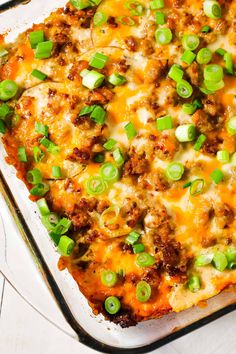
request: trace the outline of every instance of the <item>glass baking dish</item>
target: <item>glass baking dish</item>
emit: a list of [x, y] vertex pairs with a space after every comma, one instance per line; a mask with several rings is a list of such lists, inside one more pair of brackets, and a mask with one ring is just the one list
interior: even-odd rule
[[[3, 146], [0, 142], [0, 191], [2, 195], [1, 204], [5, 201], [13, 216], [24, 240], [32, 255], [48, 286], [68, 323], [76, 333], [79, 341], [88, 346], [104, 353], [142, 353], [149, 352], [223, 315], [236, 309], [236, 291], [226, 291], [208, 301], [207, 306], [195, 307], [178, 314], [170, 314], [160, 319], [147, 321], [139, 324], [135, 327], [124, 329], [105, 320], [101, 315], [94, 316], [84, 297], [80, 292], [74, 280], [66, 271], [61, 272], [56, 268], [59, 256], [48, 237], [47, 233], [42, 225], [37, 211], [34, 204], [28, 198], [28, 191], [22, 182], [16, 178], [15, 170], [5, 162], [5, 152]], [[52, 10], [65, 4], [65, 0], [55, 0], [50, 2], [39, 0], [24, 1], [20, 0], [7, 1], [9, 2], [0, 1], [0, 33], [7, 32], [7, 41], [13, 40], [17, 34], [25, 30], [33, 23], [42, 21]], [[0, 269], [3, 273], [7, 271], [7, 265], [4, 266], [3, 252], [2, 250]], [[44, 316], [49, 317], [42, 309]]]

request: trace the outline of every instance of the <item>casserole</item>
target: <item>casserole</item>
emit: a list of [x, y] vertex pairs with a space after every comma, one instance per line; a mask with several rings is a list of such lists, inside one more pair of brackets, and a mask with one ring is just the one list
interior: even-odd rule
[[[80, 313], [79, 319], [81, 324], [82, 322], [86, 331], [90, 326], [90, 331], [93, 327], [92, 333], [93, 332], [95, 338], [99, 340], [102, 336], [102, 341], [106, 344], [112, 344], [116, 343], [117, 347], [121, 346], [121, 341], [120, 343], [121, 338], [118, 338], [120, 332], [122, 336], [122, 340], [124, 340], [124, 335], [126, 338], [124, 351], [128, 352], [128, 348], [133, 346], [139, 347], [143, 346], [148, 343], [152, 343], [154, 338], [151, 337], [156, 335], [156, 326], [155, 328], [157, 322], [149, 322], [145, 324], [141, 324], [134, 328], [130, 329], [122, 330], [111, 324], [108, 326], [114, 329], [114, 336], [112, 335], [109, 339], [108, 332], [104, 332], [104, 337], [99, 333], [95, 329], [93, 324], [94, 322], [94, 318], [91, 323], [86, 322], [85, 318], [82, 318], [82, 315], [86, 314], [87, 319], [87, 310], [83, 312], [83, 314], [77, 309], [73, 308], [73, 312], [74, 316], [78, 310], [78, 314]], [[164, 322], [167, 326], [173, 326], [173, 323], [170, 319], [174, 321], [178, 318], [178, 322], [184, 314], [181, 314], [177, 316], [170, 315], [170, 317], [166, 317], [160, 320], [161, 328], [167, 330], [163, 324]], [[21, 186], [19, 189], [19, 193], [20, 195], [22, 190], [22, 194], [19, 200], [18, 198], [18, 203], [21, 207], [23, 211], [24, 206], [29, 204], [24, 199], [23, 194], [24, 194], [23, 190], [23, 186], [18, 182], [14, 181], [14, 186]], [[2, 159], [1, 163], [1, 167], [4, 171], [4, 175], [7, 176], [7, 183], [10, 183], [12, 175], [7, 174], [8, 169], [5, 165], [4, 161]], [[82, 302], [84, 300], [82, 296], [77, 294], [75, 298], [70, 298], [69, 302], [70, 306], [74, 305], [78, 306], [78, 298], [81, 298]], [[60, 284], [61, 289], [63, 289], [64, 295], [68, 294], [70, 287], [68, 284], [69, 279], [65, 279], [65, 285]], [[49, 262], [49, 258], [51, 257], [52, 248], [51, 250], [49, 246], [48, 249], [44, 249], [46, 262]], [[42, 248], [44, 243], [47, 243], [46, 238], [40, 238], [37, 242], [37, 247]], [[87, 336], [80, 333], [80, 338], [83, 342], [83, 340], [87, 340]], [[33, 229], [33, 234], [36, 234], [38, 225], [40, 225], [36, 223]], [[99, 328], [96, 329], [100, 332], [100, 327], [104, 325], [105, 327], [107, 322], [103, 321]], [[54, 272], [54, 276], [56, 280], [60, 276]], [[108, 348], [101, 346], [102, 350], [113, 350]], [[157, 336], [163, 336], [163, 334], [159, 331]], [[28, 221], [32, 216], [32, 212], [28, 216]], [[144, 348], [139, 351], [146, 350], [153, 348], [151, 347], [144, 349]], [[50, 270], [54, 269], [51, 263], [50, 265]], [[74, 294], [78, 292], [78, 290], [74, 288]], [[15, 195], [16, 200], [18, 197], [18, 191]], [[2, 157], [5, 155], [2, 149]], [[57, 256], [54, 253], [54, 261]], [[35, 5], [33, 1], [30, 5]], [[61, 296], [59, 291], [58, 297]], [[100, 348], [98, 343], [97, 349]], [[50, 252], [50, 256], [46, 254]], [[76, 327], [75, 322], [73, 327]], [[116, 341], [113, 340], [116, 336]], [[147, 337], [147, 330], [149, 335]], [[8, 20], [7, 22], [8, 26], [9, 24]], [[12, 191], [13, 189], [12, 185], [11, 187]], [[65, 276], [62, 275], [63, 279]], [[57, 292], [58, 290], [53, 289]], [[48, 273], [48, 270], [45, 271]], [[135, 350], [138, 352], [138, 349]], [[27, 212], [29, 211], [27, 208]], [[86, 307], [86, 303], [84, 306]], [[174, 327], [176, 327], [175, 323]]]

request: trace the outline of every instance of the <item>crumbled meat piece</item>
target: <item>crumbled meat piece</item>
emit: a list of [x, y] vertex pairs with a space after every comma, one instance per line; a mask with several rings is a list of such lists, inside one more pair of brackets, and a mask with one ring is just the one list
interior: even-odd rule
[[117, 71], [121, 72], [126, 73], [129, 68], [129, 65], [127, 64], [125, 59], [122, 59], [118, 61], [115, 65], [117, 67]]
[[131, 254], [133, 254], [133, 250], [132, 245], [127, 244], [125, 243], [121, 243], [120, 246], [123, 252]]
[[171, 222], [171, 219], [167, 212], [166, 207], [165, 209], [164, 205], [157, 204], [153, 209], [149, 210], [144, 219], [144, 226], [147, 228], [151, 229], [155, 229], [159, 240], [159, 237], [163, 240], [167, 239], [173, 232], [174, 227], [173, 226]]
[[159, 286], [161, 280], [160, 273], [160, 269], [154, 268], [150, 269], [144, 270], [144, 275], [142, 276], [142, 280], [145, 281], [151, 286], [155, 287]]
[[118, 24], [116, 22], [116, 18], [112, 16], [110, 16], [107, 21], [108, 26], [111, 28], [117, 28], [118, 26]]
[[214, 122], [211, 118], [210, 120], [209, 117], [207, 113], [201, 109], [199, 109], [193, 114], [192, 119], [198, 129], [201, 133], [206, 133], [212, 131], [215, 127]]
[[207, 248], [215, 245], [217, 241], [217, 240], [214, 236], [210, 235], [203, 235], [201, 238], [201, 243], [202, 247]]
[[97, 208], [97, 212], [100, 214], [102, 214], [110, 205], [107, 201], [103, 200], [99, 200], [101, 201], [98, 201]]
[[146, 159], [145, 154], [140, 155], [136, 154], [138, 153], [132, 152], [128, 161], [125, 163], [124, 168], [124, 175], [126, 176], [135, 175], [137, 176], [142, 174], [149, 171], [149, 161]]
[[155, 172], [144, 174], [143, 176], [139, 177], [138, 182], [144, 189], [149, 189], [149, 190], [153, 189], [156, 191], [164, 191], [168, 189], [169, 185], [162, 170], [156, 170]]
[[88, 163], [91, 157], [90, 151], [87, 149], [81, 150], [83, 149], [78, 149], [77, 147], [73, 149], [73, 153], [67, 157], [67, 159], [72, 161], [76, 161], [82, 164], [84, 163]]
[[168, 61], [164, 59], [149, 59], [145, 69], [144, 78], [145, 82], [149, 83], [153, 83], [157, 81], [163, 76], [165, 75], [168, 68]]
[[174, 0], [173, 3], [173, 7], [177, 9], [180, 9], [182, 6], [184, 2], [184, 0]]
[[79, 202], [78, 207], [84, 210], [86, 210], [90, 212], [94, 211], [95, 210], [96, 210], [98, 203], [97, 199], [93, 197], [89, 198], [81, 198], [81, 200]]
[[216, 155], [217, 151], [221, 150], [220, 147], [223, 141], [220, 137], [215, 136], [213, 137], [207, 137], [206, 141], [205, 141], [203, 146], [202, 148], [202, 152], [205, 153], [212, 155]]
[[140, 46], [140, 50], [142, 51], [143, 55], [148, 56], [154, 53], [155, 51], [153, 43], [153, 41], [148, 39], [143, 39], [142, 41], [141, 39]]
[[132, 317], [131, 312], [125, 309], [122, 309], [119, 313], [111, 316], [109, 316], [110, 321], [111, 321], [116, 324], [121, 326], [123, 328], [127, 328], [133, 326], [135, 326], [137, 323], [137, 321]]
[[89, 65], [87, 61], [83, 60], [79, 60], [79, 61], [74, 63], [71, 68], [69, 72], [68, 79], [72, 81], [77, 80], [81, 80], [80, 73], [82, 70], [87, 69]]
[[78, 116], [80, 115], [76, 116], [74, 120], [73, 121], [74, 126], [80, 126], [78, 127], [82, 130], [87, 130], [91, 129], [94, 124], [94, 122], [89, 118], [91, 117], [84, 115], [86, 116]]
[[113, 97], [113, 93], [107, 88], [106, 87], [102, 87], [102, 88], [95, 89], [94, 91], [90, 92], [88, 98], [88, 102], [86, 102], [90, 105], [96, 104], [105, 105], [110, 102]]
[[217, 20], [217, 21], [215, 25], [214, 32], [218, 34], [226, 34], [227, 31], [229, 27], [229, 23], [224, 19], [221, 19]]
[[126, 220], [127, 225], [132, 228], [138, 223], [142, 215], [142, 211], [138, 206], [136, 202], [131, 200], [132, 199], [126, 199], [124, 204], [122, 208], [121, 209], [121, 214]]
[[202, 75], [200, 65], [194, 61], [186, 70], [187, 75], [189, 76], [190, 80], [193, 85], [198, 86], [201, 84], [202, 79]]
[[155, 143], [155, 145], [154, 149], [156, 154], [159, 159], [164, 160], [171, 160], [173, 159], [175, 154], [178, 150], [179, 146], [179, 144], [177, 140], [174, 136], [171, 136], [166, 134], [162, 134]]
[[212, 116], [214, 116], [218, 115], [222, 113], [222, 106], [217, 101], [217, 97], [214, 95], [208, 95], [207, 97], [202, 100], [203, 106], [204, 107], [204, 111], [208, 114]]
[[72, 211], [69, 215], [70, 220], [71, 220], [73, 225], [74, 231], [79, 231], [84, 228], [92, 226], [91, 225], [91, 218], [87, 210], [86, 209], [82, 209], [79, 205], [75, 205], [74, 208], [73, 213]]
[[129, 36], [125, 38], [125, 43], [128, 50], [133, 52], [137, 51], [137, 44], [135, 38], [133, 36]]
[[223, 229], [229, 227], [229, 225], [233, 222], [235, 217], [233, 209], [227, 204], [225, 203], [224, 203], [217, 205], [214, 209], [215, 213], [215, 217], [217, 225], [220, 229]]

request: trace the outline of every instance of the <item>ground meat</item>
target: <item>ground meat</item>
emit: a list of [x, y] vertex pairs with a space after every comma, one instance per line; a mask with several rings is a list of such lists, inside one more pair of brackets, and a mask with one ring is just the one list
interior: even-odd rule
[[168, 189], [169, 185], [162, 170], [156, 170], [155, 172], [149, 173], [139, 177], [138, 182], [140, 184], [142, 188], [152, 190], [150, 189], [154, 189], [156, 191], [164, 191]]
[[105, 105], [110, 102], [113, 97], [113, 93], [107, 88], [105, 87], [100, 88], [96, 89], [89, 93], [87, 104], [90, 105], [96, 104]]
[[201, 84], [202, 78], [202, 74], [201, 69], [199, 64], [194, 61], [186, 70], [187, 75], [189, 76], [190, 80], [193, 85], [198, 86]]
[[140, 155], [134, 152], [132, 152], [130, 156], [128, 161], [125, 163], [124, 168], [124, 175], [127, 176], [133, 175], [134, 176], [138, 176], [148, 171], [149, 169], [149, 162], [146, 158], [146, 156], [144, 152], [142, 155]]
[[126, 73], [129, 68], [129, 65], [127, 64], [125, 59], [123, 59], [119, 60], [116, 64], [115, 62], [115, 65], [117, 69], [117, 71], [121, 72]]
[[144, 274], [141, 279], [144, 281], [145, 281], [151, 286], [157, 287], [160, 283], [161, 279], [160, 274], [160, 270], [156, 268], [151, 268], [153, 269], [149, 269], [145, 270], [144, 268]]
[[223, 109], [221, 105], [217, 102], [217, 97], [214, 95], [208, 95], [207, 97], [202, 100], [203, 106], [205, 108], [203, 108], [206, 113], [212, 116], [216, 116], [217, 115], [222, 114], [222, 109]]
[[174, 0], [173, 3], [173, 7], [177, 9], [181, 8], [184, 2], [184, 0]]
[[91, 157], [91, 153], [88, 148], [86, 149], [78, 149], [76, 146], [73, 150], [73, 153], [66, 158], [71, 161], [75, 161], [80, 163], [83, 164], [87, 164], [89, 161]]
[[221, 19], [217, 20], [217, 21], [215, 25], [214, 32], [218, 34], [226, 34], [227, 31], [229, 27], [229, 23], [224, 19]]
[[216, 155], [217, 151], [221, 150], [220, 147], [223, 141], [220, 137], [216, 136], [212, 136], [214, 137], [207, 137], [206, 141], [205, 141], [203, 146], [202, 148], [202, 152], [205, 153], [212, 155]]
[[174, 228], [171, 222], [171, 219], [167, 212], [167, 211], [164, 205], [157, 203], [156, 203], [155, 207], [150, 209], [146, 215], [144, 219], [144, 226], [150, 229], [155, 229], [158, 236], [159, 237], [161, 237], [162, 241], [168, 238], [170, 234], [172, 234]]
[[227, 204], [225, 203], [224, 203], [217, 205], [214, 209], [216, 222], [218, 227], [221, 229], [227, 228], [233, 222], [235, 217], [234, 212], [231, 207]]
[[129, 36], [125, 38], [125, 42], [126, 46], [129, 51], [133, 52], [137, 51], [137, 44], [135, 38], [133, 36]]
[[214, 122], [211, 118], [210, 120], [209, 117], [207, 113], [204, 110], [200, 109], [193, 114], [192, 119], [199, 131], [204, 134], [205, 133], [212, 131], [215, 127]]
[[141, 39], [140, 45], [140, 49], [142, 52], [144, 56], [148, 56], [153, 54], [155, 51], [153, 43], [153, 41], [149, 39], [143, 39], [142, 41]]
[[133, 254], [133, 250], [132, 245], [127, 244], [122, 242], [120, 245], [120, 247], [124, 253]]
[[80, 73], [82, 70], [87, 69], [89, 65], [87, 61], [83, 60], [79, 60], [79, 61], [73, 64], [69, 72], [69, 74], [67, 78], [72, 81], [77, 80], [81, 80]]
[[97, 211], [100, 215], [101, 214], [111, 205], [106, 201], [104, 200], [100, 200], [97, 205]]
[[86, 209], [82, 209], [79, 205], [75, 205], [74, 208], [73, 213], [72, 211], [69, 215], [69, 217], [72, 222], [74, 231], [80, 231], [80, 230], [91, 226], [91, 218]]
[[168, 61], [164, 59], [149, 59], [147, 64], [146, 67], [144, 77], [145, 82], [149, 83], [153, 83], [157, 81], [163, 76], [165, 75], [166, 71], [168, 68]]
[[126, 220], [127, 225], [132, 228], [136, 226], [136, 225], [139, 221], [142, 215], [142, 211], [138, 206], [136, 202], [131, 200], [132, 199], [126, 199], [124, 204], [122, 208], [121, 209], [121, 214]]
[[217, 240], [214, 236], [210, 235], [203, 235], [201, 238], [201, 243], [202, 247], [207, 248], [215, 245], [217, 241]]
[[73, 121], [74, 126], [79, 127], [79, 129], [83, 130], [87, 130], [91, 129], [94, 124], [92, 120], [91, 121], [90, 117], [85, 115], [86, 116], [77, 116]]
[[176, 138], [175, 137], [164, 133], [159, 137], [155, 144], [154, 150], [158, 158], [162, 160], [173, 160], [174, 156], [178, 149], [179, 145], [179, 144]]
[[111, 28], [117, 28], [118, 26], [118, 24], [116, 22], [116, 18], [112, 16], [110, 16], [107, 21], [108, 26]]
[[[113, 315], [109, 315], [109, 320], [116, 324], [121, 326], [123, 328], [127, 328], [133, 326], [134, 326], [138, 323], [137, 322], [133, 317], [130, 311], [125, 309], [123, 309], [119, 311], [118, 314]], [[107, 317], [107, 314], [106, 315]]]
[[93, 197], [89, 198], [82, 198], [79, 202], [78, 207], [81, 209], [86, 210], [90, 212], [94, 211], [97, 207], [98, 203], [97, 199]]

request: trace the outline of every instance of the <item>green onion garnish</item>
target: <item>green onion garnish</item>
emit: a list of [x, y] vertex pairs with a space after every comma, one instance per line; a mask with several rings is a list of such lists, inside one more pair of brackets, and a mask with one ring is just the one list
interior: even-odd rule
[[217, 19], [221, 18], [221, 7], [218, 1], [212, 0], [205, 0], [203, 4], [203, 9], [206, 16], [213, 19]]
[[228, 163], [230, 159], [229, 154], [230, 153], [226, 150], [221, 150], [217, 152], [217, 160], [222, 163]]
[[90, 106], [86, 106], [82, 108], [79, 114], [79, 116], [90, 115], [94, 110], [97, 106], [96, 105], [92, 105]]
[[103, 179], [99, 176], [92, 176], [87, 180], [86, 185], [86, 192], [91, 195], [99, 195], [104, 193], [106, 189], [107, 186]]
[[108, 287], [112, 287], [115, 286], [118, 280], [117, 274], [114, 271], [108, 270], [104, 271], [103, 270], [101, 278], [102, 284]]
[[106, 77], [102, 74], [94, 70], [89, 71], [88, 69], [88, 71], [83, 78], [82, 83], [83, 85], [91, 90], [92, 90], [101, 86], [105, 78]]
[[158, 118], [156, 121], [157, 126], [157, 130], [160, 131], [168, 130], [173, 128], [173, 121], [171, 116], [163, 116], [165, 117]]
[[203, 254], [196, 257], [195, 264], [198, 268], [198, 266], [201, 266], [199, 267], [208, 265], [212, 262], [213, 258], [213, 254]]
[[218, 169], [216, 169], [212, 172], [210, 176], [215, 183], [215, 184], [219, 184], [224, 178], [224, 173], [223, 175], [222, 171], [217, 168]]
[[103, 69], [108, 61], [109, 60], [108, 56], [104, 55], [105, 54], [99, 53], [98, 52], [94, 54], [89, 63], [90, 66], [95, 68], [98, 69]]
[[105, 149], [109, 151], [113, 149], [117, 143], [117, 141], [113, 139], [109, 139], [103, 146]]
[[150, 2], [150, 9], [153, 10], [160, 9], [164, 8], [165, 4], [164, 5], [164, 0], [153, 0], [151, 1]]
[[211, 61], [212, 57], [212, 53], [210, 49], [206, 48], [202, 48], [197, 54], [196, 61], [200, 64], [207, 64]]
[[26, 151], [25, 147], [18, 147], [18, 158], [20, 162], [26, 162], [28, 161], [26, 153]]
[[127, 16], [119, 16], [116, 18], [117, 22], [121, 23], [122, 25], [131, 26], [135, 26], [136, 23], [135, 22], [131, 17]]
[[228, 262], [232, 262], [236, 261], [236, 248], [234, 247], [229, 247], [225, 252], [226, 257], [228, 261]]
[[219, 251], [214, 254], [212, 262], [215, 268], [220, 271], [223, 272], [226, 268], [228, 264], [227, 258], [225, 254], [222, 252]]
[[129, 10], [131, 15], [134, 16], [141, 16], [144, 12], [144, 8], [142, 4], [140, 2], [132, 0], [128, 0], [128, 2], [127, 0], [124, 6]]
[[236, 152], [232, 155], [231, 160], [231, 164], [234, 166], [236, 166]]
[[0, 83], [0, 100], [5, 101], [9, 100], [14, 97], [17, 93], [18, 89], [18, 85], [12, 80], [5, 80]]
[[165, 24], [166, 20], [165, 19], [165, 14], [162, 12], [156, 12], [155, 14], [156, 24], [161, 25]]
[[108, 17], [105, 13], [101, 12], [96, 12], [93, 18], [93, 22], [95, 26], [101, 26], [107, 22], [108, 18]]
[[67, 236], [63, 235], [64, 236], [61, 236], [58, 246], [58, 251], [64, 256], [70, 256], [73, 251], [74, 247], [75, 247], [75, 243], [72, 239]]
[[234, 73], [233, 63], [232, 54], [227, 52], [224, 54], [224, 58], [226, 71], [228, 74], [233, 75]]
[[121, 167], [124, 163], [125, 161], [122, 153], [120, 149], [121, 148], [118, 148], [114, 150], [113, 153], [113, 157], [118, 167]]
[[206, 139], [206, 136], [203, 134], [201, 134], [198, 138], [194, 146], [194, 150], [197, 151], [199, 151], [203, 145]]
[[36, 31], [30, 32], [29, 36], [31, 48], [34, 49], [36, 49], [37, 45], [45, 40], [44, 31], [40, 30], [41, 31]]
[[128, 244], [134, 245], [139, 239], [141, 235], [136, 231], [131, 231], [127, 237], [126, 236], [125, 242]]
[[203, 190], [205, 183], [204, 179], [197, 179], [191, 182], [190, 190], [190, 194], [191, 196], [195, 196], [201, 194]]
[[190, 65], [194, 60], [196, 57], [196, 53], [195, 55], [192, 51], [188, 50], [185, 50], [182, 56], [181, 57], [181, 61], [183, 61], [185, 63]]
[[124, 76], [117, 73], [115, 73], [111, 74], [108, 78], [108, 82], [113, 85], [116, 86], [120, 86], [127, 82], [127, 80]]
[[51, 141], [45, 137], [44, 137], [40, 140], [40, 144], [42, 144], [47, 150], [49, 152], [53, 154], [57, 154], [60, 150], [60, 148], [55, 144]]
[[0, 46], [0, 58], [1, 58], [7, 55], [8, 53], [8, 52], [4, 47]]
[[192, 94], [193, 93], [193, 89], [191, 85], [185, 80], [179, 80], [181, 81], [177, 82], [176, 90], [178, 95], [183, 98], [189, 98]]
[[[224, 75], [223, 72], [223, 70], [221, 66], [217, 64], [210, 64], [204, 68], [204, 79], [208, 81], [215, 82], [217, 83], [218, 82], [222, 80]], [[206, 1], [210, 1], [212, 0], [208, 0]]]
[[137, 132], [132, 122], [127, 123], [124, 127], [124, 129], [126, 133], [127, 137], [129, 140], [134, 138], [137, 134]]
[[204, 83], [207, 89], [208, 90], [214, 92], [223, 88], [224, 86], [224, 81], [222, 80], [218, 81], [220, 82], [216, 82], [205, 80], [204, 79]]
[[200, 42], [200, 40], [198, 36], [194, 34], [190, 34], [188, 35], [184, 35], [182, 39], [182, 44], [185, 50], [193, 51], [194, 50], [199, 46]]
[[236, 133], [236, 116], [231, 117], [227, 122], [226, 125], [227, 132], [231, 135], [235, 135]]
[[190, 277], [188, 281], [187, 286], [190, 291], [194, 293], [200, 290], [201, 286], [200, 280], [199, 276], [195, 275], [194, 275]]
[[48, 233], [50, 234], [49, 235], [51, 239], [54, 243], [55, 246], [58, 246], [61, 236], [59, 235], [54, 234], [52, 231]]
[[169, 164], [166, 170], [166, 175], [170, 180], [177, 181], [181, 179], [184, 173], [184, 167], [182, 163], [178, 162], [173, 162]]
[[143, 252], [145, 251], [145, 247], [144, 244], [140, 243], [141, 244], [137, 244], [133, 245], [133, 252], [134, 254], [138, 254]]
[[38, 44], [36, 48], [35, 57], [37, 59], [46, 59], [51, 57], [53, 46], [53, 42], [51, 41], [46, 41]]
[[62, 174], [61, 169], [59, 166], [53, 166], [52, 169], [52, 176], [57, 179], [58, 179], [62, 178]]
[[189, 115], [195, 114], [193, 113], [195, 112], [197, 108], [195, 104], [193, 103], [194, 104], [188, 103], [184, 103], [182, 107], [183, 112]]
[[100, 153], [96, 154], [93, 158], [93, 161], [96, 163], [103, 163], [105, 159], [105, 158], [104, 154]]
[[227, 53], [226, 50], [223, 49], [223, 48], [219, 48], [214, 52], [219, 55], [224, 56], [225, 53]]
[[40, 80], [43, 81], [47, 78], [47, 75], [40, 71], [36, 69], [34, 69], [31, 74], [31, 75]]
[[183, 124], [185, 125], [181, 125], [176, 129], [175, 134], [176, 137], [179, 142], [188, 142], [193, 141], [196, 137], [196, 128], [194, 124]]
[[30, 194], [34, 196], [42, 197], [48, 192], [50, 188], [47, 184], [43, 183], [40, 183], [36, 185], [30, 190]]
[[4, 122], [1, 118], [0, 120], [0, 132], [1, 134], [5, 134], [6, 132], [6, 127]]
[[41, 170], [35, 169], [28, 171], [27, 174], [27, 181], [31, 184], [38, 184], [42, 182], [42, 175], [40, 171]]
[[170, 69], [168, 73], [168, 76], [173, 80], [177, 82], [181, 81], [183, 77], [184, 73], [180, 66], [176, 64], [173, 64]]
[[50, 214], [50, 210], [48, 206], [47, 202], [45, 198], [41, 198], [43, 199], [40, 199], [36, 202], [39, 209], [41, 215], [44, 216], [48, 215]]
[[147, 253], [143, 252], [144, 253], [139, 254], [136, 259], [136, 264], [140, 267], [147, 267], [151, 266], [156, 263], [155, 257], [154, 257], [151, 255]]
[[0, 105], [0, 119], [3, 119], [4, 120], [12, 111], [11, 107], [6, 103], [4, 103]]
[[72, 224], [71, 220], [70, 220], [66, 218], [62, 218], [56, 225], [53, 229], [52, 231], [56, 234], [61, 235], [65, 234], [70, 228]]
[[137, 300], [143, 303], [147, 302], [150, 299], [151, 295], [151, 286], [145, 281], [139, 281], [136, 287], [136, 296]]
[[188, 181], [190, 182], [186, 182], [183, 186], [183, 189], [185, 189], [191, 186], [192, 182]]
[[156, 42], [161, 45], [165, 45], [170, 43], [172, 40], [173, 36], [171, 30], [169, 28], [165, 27], [166, 28], [160, 28], [156, 30], [155, 35]]
[[109, 162], [108, 162], [104, 164], [103, 164], [100, 169], [100, 174], [102, 178], [106, 181], [110, 183], [113, 183], [119, 180], [120, 176], [118, 168], [113, 164]]
[[60, 217], [55, 213], [48, 213], [45, 215], [43, 215], [41, 220], [43, 224], [48, 231], [52, 231], [60, 221]]
[[114, 296], [109, 296], [111, 297], [106, 298], [104, 305], [105, 309], [109, 314], [113, 315], [117, 313], [120, 310], [121, 306], [120, 302], [118, 298]]
[[71, 5], [75, 7], [78, 10], [82, 10], [91, 6], [91, 2], [88, 0], [70, 0]]
[[211, 30], [210, 26], [206, 25], [202, 27], [201, 30], [202, 33], [209, 33]]
[[35, 162], [37, 163], [42, 162], [40, 161], [44, 158], [45, 154], [42, 151], [38, 146], [34, 146], [33, 150], [34, 158]]
[[103, 125], [105, 122], [106, 117], [107, 113], [101, 106], [96, 106], [92, 112], [90, 116], [90, 117], [96, 124]]
[[36, 132], [47, 137], [48, 137], [49, 130], [48, 126], [45, 125], [40, 122], [35, 122], [35, 132]]

